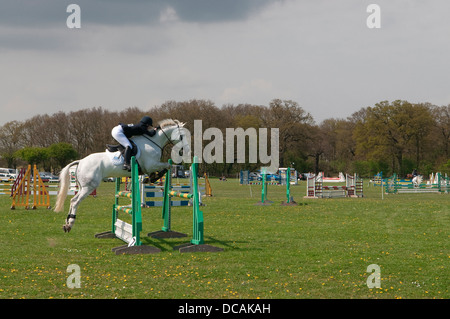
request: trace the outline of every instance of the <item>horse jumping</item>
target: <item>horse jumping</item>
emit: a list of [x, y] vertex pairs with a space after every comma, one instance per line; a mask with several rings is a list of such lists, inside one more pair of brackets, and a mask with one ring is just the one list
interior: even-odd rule
[[[122, 169], [122, 165], [113, 161], [111, 152], [107, 151], [105, 152], [93, 153], [82, 159], [73, 162], [64, 167], [59, 176], [60, 186], [54, 211], [59, 212], [63, 211], [69, 185], [69, 168], [73, 166], [77, 165], [76, 178], [79, 189], [78, 193], [70, 200], [70, 207], [66, 222], [63, 226], [63, 231], [68, 232], [73, 228], [75, 221], [77, 209], [79, 205], [92, 191], [98, 187], [103, 178], [108, 177], [130, 177], [131, 173]], [[180, 143], [181, 150], [189, 152], [189, 141], [185, 138], [187, 131], [184, 127], [185, 124], [177, 120], [168, 119], [160, 122], [156, 134], [152, 137], [144, 135], [130, 138], [136, 145], [140, 152], [136, 157], [142, 173], [150, 174], [155, 172], [159, 172], [169, 168], [168, 162], [161, 162], [162, 150], [169, 142], [173, 145]]]

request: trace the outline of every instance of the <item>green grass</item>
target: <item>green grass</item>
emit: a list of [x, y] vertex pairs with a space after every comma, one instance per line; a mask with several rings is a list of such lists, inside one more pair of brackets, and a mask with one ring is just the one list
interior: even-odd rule
[[[212, 179], [213, 197], [204, 199], [205, 242], [225, 249], [218, 253], [181, 253], [172, 250], [174, 246], [186, 242], [189, 238], [157, 240], [145, 237], [148, 232], [159, 230], [162, 224], [160, 207], [143, 209], [143, 243], [160, 247], [162, 253], [150, 255], [114, 255], [110, 249], [124, 243], [117, 239], [95, 239], [94, 234], [110, 229], [113, 198], [113, 183], [102, 183], [96, 198], [90, 197], [81, 204], [74, 229], [68, 234], [61, 230], [67, 213], [56, 213], [43, 208], [28, 211], [21, 207], [10, 210], [11, 200], [8, 196], [0, 195], [0, 298], [250, 298], [449, 298], [449, 263], [450, 195], [434, 194], [412, 194], [386, 195], [382, 201], [380, 187], [365, 187], [365, 199], [303, 199], [306, 183], [291, 188], [291, 193], [300, 206], [286, 207], [278, 205], [285, 199], [283, 187], [269, 185], [269, 198], [275, 202], [270, 206], [254, 206], [260, 199], [260, 186], [239, 186], [235, 179], [222, 182]], [[172, 229], [192, 235], [192, 214], [190, 208], [178, 207], [173, 209]], [[65, 283], [70, 274], [66, 270], [71, 263], [81, 267], [81, 288], [69, 289]], [[371, 263], [381, 266], [381, 288], [368, 288], [366, 282], [369, 275], [366, 270]]]

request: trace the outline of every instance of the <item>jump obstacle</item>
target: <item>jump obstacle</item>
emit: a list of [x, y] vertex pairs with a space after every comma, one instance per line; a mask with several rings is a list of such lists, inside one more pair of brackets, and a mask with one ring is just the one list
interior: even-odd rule
[[[262, 206], [272, 205], [273, 201], [268, 200], [267, 195], [268, 197], [268, 190], [267, 186], [268, 184], [266, 181], [266, 176], [265, 172], [262, 172], [262, 179], [261, 183], [262, 187], [261, 194], [261, 201], [255, 204], [255, 205]], [[255, 184], [249, 183], [249, 185], [253, 185]]]
[[[143, 182], [144, 178], [140, 176], [141, 200], [141, 207], [163, 207], [164, 187], [164, 183], [166, 179], [166, 175], [160, 179], [161, 183], [146, 184]], [[171, 185], [171, 189], [180, 192], [190, 193], [193, 192], [193, 180], [192, 165], [190, 171], [189, 183], [179, 183], [173, 184], [173, 178], [170, 179]], [[206, 173], [204, 175], [204, 184], [198, 182], [198, 188], [200, 192], [199, 202], [201, 206], [203, 206], [202, 197], [203, 195], [208, 196], [212, 196], [212, 191], [210, 183]], [[192, 199], [184, 199], [182, 198], [178, 200], [172, 200], [171, 205], [174, 206], [192, 206]], [[161, 198], [161, 200], [157, 200], [157, 198]]]
[[[12, 202], [11, 209], [15, 209], [16, 206], [21, 206], [26, 208], [24, 209], [35, 209], [40, 206], [51, 208], [49, 196], [58, 194], [58, 190], [48, 190], [54, 188], [58, 188], [58, 185], [53, 185], [45, 184], [41, 177], [35, 165], [33, 165], [33, 170], [30, 165], [26, 168], [21, 168], [17, 177], [15, 180], [10, 180], [10, 183], [4, 184], [0, 184], [0, 186], [7, 186], [11, 189], [0, 189], [0, 195], [10, 195], [12, 198]], [[75, 180], [75, 170], [71, 176], [70, 187], [68, 191], [68, 195], [75, 195], [77, 192], [77, 188]], [[96, 195], [96, 189], [90, 194], [92, 195]]]
[[1, 183], [0, 186], [3, 187], [11, 187], [8, 189], [3, 189], [5, 188], [0, 189], [0, 195], [8, 195], [11, 197], [13, 196], [15, 191], [23, 177], [27, 169], [25, 168], [21, 168], [19, 172], [19, 173], [15, 179], [10, 179], [6, 181], [2, 181], [7, 183]]
[[[282, 202], [282, 204], [280, 205], [287, 206], [296, 206], [297, 204], [293, 199], [290, 192], [290, 184], [291, 186], [290, 179], [290, 167], [288, 167], [286, 173], [287, 177], [286, 188], [286, 202]], [[296, 184], [297, 182], [297, 177], [295, 182]]]
[[[255, 204], [256, 205], [261, 206], [265, 206], [269, 205], [273, 203], [273, 201], [268, 200], [267, 196], [268, 192], [268, 187], [267, 187], [270, 183], [269, 184], [266, 180], [266, 175], [268, 175], [264, 172], [260, 175], [262, 175], [262, 179], [261, 183], [262, 187], [261, 194], [261, 201]], [[286, 173], [285, 177], [286, 177], [286, 183], [285, 181], [286, 189], [286, 201], [281, 203], [281, 205], [286, 206], [294, 206], [298, 205], [293, 199], [290, 192], [290, 178], [288, 179], [286, 176], [291, 177], [290, 172], [290, 168], [287, 168]], [[247, 184], [252, 185], [251, 181]], [[279, 185], [281, 184], [276, 184]]]
[[374, 186], [380, 186], [382, 185], [383, 177], [383, 173], [381, 172], [377, 173], [372, 179], [373, 180], [369, 180], [369, 185], [372, 184]]
[[[135, 254], [156, 253], [161, 252], [159, 248], [143, 245], [140, 239], [140, 233], [142, 230], [142, 216], [138, 169], [135, 157], [132, 157], [131, 164], [132, 169], [131, 186], [131, 191], [120, 191], [120, 178], [116, 178], [116, 200], [113, 206], [113, 211], [112, 230], [94, 235], [97, 238], [119, 238], [128, 244], [112, 249], [117, 254]], [[187, 235], [171, 231], [171, 197], [191, 198], [193, 202], [193, 239], [188, 243], [174, 247], [174, 250], [178, 250], [181, 252], [195, 252], [199, 251], [206, 252], [221, 251], [223, 249], [204, 244], [204, 226], [203, 213], [199, 208], [199, 197], [197, 175], [198, 165], [196, 156], [192, 165], [193, 179], [193, 193], [183, 193], [172, 191], [170, 184], [170, 169], [166, 174], [164, 189], [162, 216], [164, 221], [161, 231], [150, 233], [147, 235], [153, 238], [184, 237]], [[118, 215], [119, 211], [124, 211], [131, 214], [132, 223], [130, 224], [118, 219]], [[118, 205], [118, 197], [126, 197], [132, 199], [131, 207]], [[170, 165], [172, 160], [169, 160]]]
[[[120, 191], [121, 179], [116, 177], [115, 194], [115, 202], [112, 209], [112, 230], [96, 234], [95, 238], [119, 238], [128, 244], [126, 245], [116, 247], [111, 250], [117, 254], [143, 254], [156, 253], [160, 252], [160, 249], [152, 246], [142, 245], [140, 237], [140, 233], [142, 230], [142, 219], [141, 204], [139, 188], [139, 182], [138, 167], [134, 155], [131, 159], [131, 191]], [[124, 212], [131, 215], [131, 224], [119, 219], [119, 212]], [[131, 199], [131, 205], [124, 206], [119, 204], [119, 198], [123, 197]]]
[[17, 186], [16, 181], [18, 181], [18, 179], [11, 179], [7, 181], [3, 181], [0, 185], [0, 187], [10, 187], [8, 188], [0, 188], [0, 195], [6, 195], [13, 196], [14, 191]]
[[323, 185], [323, 174], [319, 174], [316, 176], [308, 177], [307, 179], [306, 196], [303, 198], [327, 198], [350, 197], [363, 197], [363, 180], [357, 176], [356, 172], [352, 177], [352, 175], [346, 174], [345, 186], [333, 186]]
[[[183, 198], [192, 200], [193, 218], [193, 239], [188, 243], [180, 245], [174, 247], [174, 250], [179, 250], [180, 253], [189, 252], [213, 252], [222, 251], [223, 249], [209, 245], [204, 243], [204, 222], [203, 213], [200, 209], [200, 201], [201, 195], [198, 184], [198, 159], [195, 155], [190, 169], [191, 173], [192, 188], [190, 193], [185, 193], [172, 190], [171, 179], [171, 169], [166, 173], [164, 185], [164, 193], [162, 210], [163, 226], [161, 230], [149, 233], [148, 236], [154, 238], [173, 238], [184, 237], [187, 235], [172, 230], [171, 223], [172, 219], [171, 212], [172, 202], [171, 198], [174, 197]], [[169, 158], [169, 164], [172, 165], [172, 160]]]
[[[285, 185], [289, 181], [290, 184], [297, 185], [298, 183], [298, 172], [294, 169], [289, 168], [289, 172], [287, 174], [288, 168], [279, 168], [279, 177], [273, 177], [269, 179], [266, 175], [266, 183], [269, 185]], [[255, 180], [250, 174], [250, 170], [241, 170], [239, 176], [240, 185], [262, 185], [262, 181]], [[286, 177], [289, 176], [289, 180], [288, 177]]]
[[[21, 206], [26, 208], [24, 209], [35, 209], [41, 206], [51, 209], [50, 202], [50, 194], [42, 180], [36, 167], [36, 165], [33, 165], [33, 171], [30, 164], [28, 167], [25, 171], [21, 170], [20, 174], [13, 185], [11, 194], [12, 198], [12, 202], [11, 209], [14, 210], [16, 206]], [[34, 201], [31, 204], [31, 195]]]
[[413, 193], [450, 193], [450, 182], [448, 176], [442, 176], [442, 174], [438, 172], [431, 182], [435, 183], [415, 185], [412, 182], [408, 183], [403, 183], [398, 179], [395, 173], [389, 178], [382, 183], [385, 185], [385, 192], [388, 194]]

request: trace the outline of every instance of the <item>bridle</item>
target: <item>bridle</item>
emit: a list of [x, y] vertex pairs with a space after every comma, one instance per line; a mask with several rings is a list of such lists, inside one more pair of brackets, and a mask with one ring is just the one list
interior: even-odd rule
[[[146, 134], [142, 135], [155, 145], [162, 151], [163, 151], [163, 147], [162, 147], [156, 143], [156, 142], [149, 138], [151, 137]], [[175, 146], [174, 142], [170, 139], [164, 130], [160, 127], [159, 128], [163, 133], [164, 135], [172, 146]], [[184, 140], [183, 139], [183, 135], [181, 135], [180, 127], [179, 124], [176, 124], [179, 131], [180, 141]], [[168, 145], [166, 143], [166, 145], [164, 147]], [[157, 128], [158, 130], [158, 127]]]
[[[174, 145], [174, 144], [172, 140], [170, 139], [162, 128], [160, 128], [164, 135], [168, 140], [170, 144], [172, 144], [173, 147]], [[180, 134], [179, 134], [180, 136], [180, 140], [182, 140], [182, 136], [180, 130], [179, 124], [177, 124], [177, 128]]]

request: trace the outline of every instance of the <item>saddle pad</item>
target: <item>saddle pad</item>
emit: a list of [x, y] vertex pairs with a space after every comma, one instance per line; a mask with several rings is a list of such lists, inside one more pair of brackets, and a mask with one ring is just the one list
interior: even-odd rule
[[[106, 148], [106, 153], [107, 153], [109, 158], [114, 166], [118, 166], [123, 165], [124, 161], [124, 159], [120, 151], [112, 152], [111, 152], [107, 149]], [[139, 158], [141, 154], [139, 147], [137, 150], [136, 159], [140, 159]]]
[[124, 161], [124, 159], [120, 152], [121, 151], [111, 152], [107, 150], [106, 151], [107, 155], [108, 154], [109, 159], [110, 159], [112, 164], [115, 166], [123, 165]]

